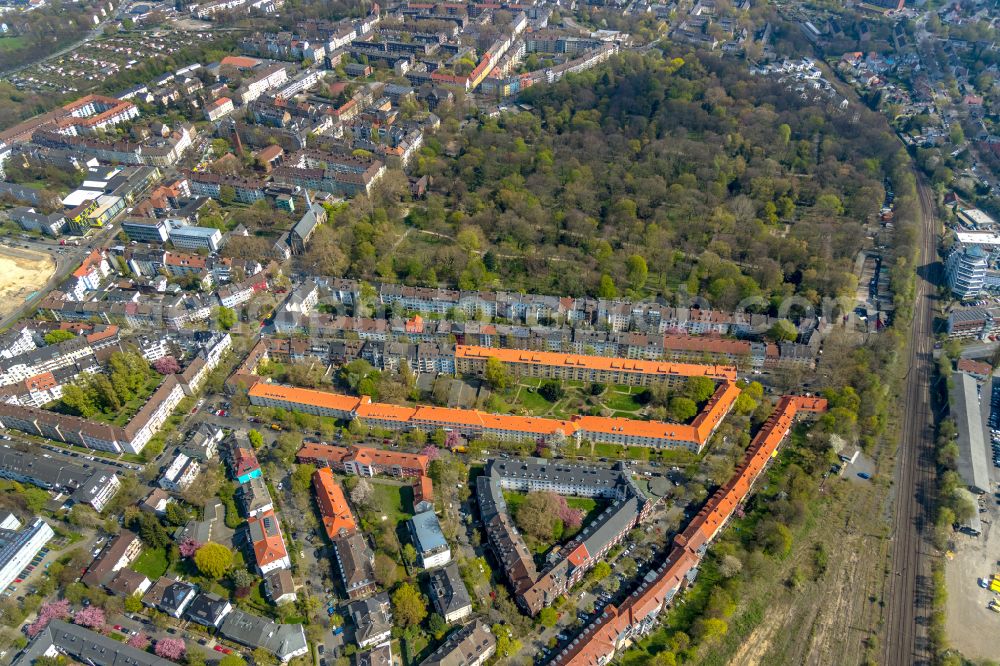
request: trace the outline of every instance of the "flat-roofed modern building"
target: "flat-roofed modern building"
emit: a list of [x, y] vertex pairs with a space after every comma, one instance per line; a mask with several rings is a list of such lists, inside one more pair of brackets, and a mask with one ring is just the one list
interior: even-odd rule
[[170, 230], [165, 220], [149, 218], [132, 218], [122, 221], [122, 230], [128, 235], [129, 239], [137, 242], [150, 243], [165, 243], [169, 238]]
[[218, 251], [222, 243], [222, 235], [221, 230], [209, 227], [187, 226], [178, 226], [169, 230], [169, 240], [176, 248], [192, 249], [203, 249], [213, 252]]
[[449, 562], [451, 558], [450, 548], [443, 534], [439, 520], [433, 511], [429, 510], [414, 515], [407, 524], [422, 567], [426, 569], [441, 566]]
[[23, 570], [45, 544], [54, 537], [54, 531], [43, 519], [37, 518], [29, 525], [22, 528], [19, 520], [12, 514], [8, 513], [4, 519], [0, 521], [0, 589], [6, 589], [16, 578], [19, 572]]

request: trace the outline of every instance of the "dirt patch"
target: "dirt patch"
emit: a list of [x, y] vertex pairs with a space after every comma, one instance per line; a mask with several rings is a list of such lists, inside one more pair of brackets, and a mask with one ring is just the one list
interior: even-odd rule
[[987, 495], [983, 500], [988, 512], [980, 515], [984, 520], [982, 535], [977, 538], [958, 533], [953, 534], [955, 553], [953, 560], [945, 560], [945, 573], [947, 592], [946, 617], [946, 628], [949, 645], [961, 652], [964, 657], [975, 660], [996, 658], [996, 633], [1000, 626], [1000, 615], [989, 610], [987, 606], [991, 598], [1000, 596], [978, 586], [978, 579], [1000, 572], [997, 562], [1000, 557], [1000, 530], [996, 521], [1000, 518], [1000, 512], [994, 501], [989, 507], [991, 496]]
[[56, 270], [55, 262], [49, 255], [39, 252], [4, 247], [0, 245], [0, 317], [10, 314], [47, 283]]
[[763, 624], [755, 629], [733, 657], [731, 663], [743, 666], [756, 666], [765, 662], [763, 661], [772, 646], [772, 639], [776, 632], [782, 628], [788, 620], [788, 614], [790, 610], [787, 606], [783, 612], [773, 612]]

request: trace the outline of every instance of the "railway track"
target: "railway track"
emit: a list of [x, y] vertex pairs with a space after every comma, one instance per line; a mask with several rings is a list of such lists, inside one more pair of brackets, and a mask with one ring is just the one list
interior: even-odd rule
[[927, 632], [930, 619], [932, 594], [929, 556], [931, 548], [928, 537], [933, 524], [932, 505], [934, 489], [934, 436], [930, 392], [933, 363], [933, 307], [937, 228], [933, 195], [922, 176], [916, 173], [921, 222], [915, 305], [912, 328], [910, 333], [908, 367], [903, 394], [905, 402], [894, 484], [895, 494], [892, 541], [892, 567], [886, 600], [888, 612], [883, 663], [891, 665], [931, 664]]

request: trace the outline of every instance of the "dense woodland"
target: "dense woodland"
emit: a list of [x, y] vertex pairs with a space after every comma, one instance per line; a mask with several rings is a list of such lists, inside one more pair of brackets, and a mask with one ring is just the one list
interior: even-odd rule
[[535, 111], [501, 115], [450, 133], [447, 127], [424, 148], [416, 169], [434, 179], [427, 199], [408, 208], [407, 224], [426, 233], [410, 233], [412, 238], [458, 241], [416, 244], [408, 251], [390, 253], [401, 232], [389, 210], [354, 205], [338, 214], [339, 223], [316, 248], [316, 265], [331, 272], [425, 284], [446, 284], [469, 288], [500, 287], [567, 295], [671, 295], [681, 290], [705, 296], [720, 307], [731, 307], [747, 297], [775, 298], [798, 292], [811, 300], [854, 292], [853, 259], [863, 240], [862, 222], [882, 204], [884, 174], [891, 170], [897, 145], [887, 133], [864, 121], [868, 111], [855, 107], [846, 111], [804, 104], [770, 79], [749, 77], [744, 64], [685, 54], [627, 54], [600, 68], [528, 91], [521, 100]]

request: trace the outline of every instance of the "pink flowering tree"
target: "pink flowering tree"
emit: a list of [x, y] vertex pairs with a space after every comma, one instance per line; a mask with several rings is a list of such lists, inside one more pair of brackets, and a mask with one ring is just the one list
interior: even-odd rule
[[33, 637], [40, 633], [54, 619], [66, 619], [69, 615], [70, 605], [68, 600], [60, 600], [42, 605], [39, 610], [37, 619], [28, 627], [27, 632], [29, 637]]
[[163, 375], [174, 374], [179, 373], [181, 368], [179, 362], [172, 356], [165, 356], [153, 362], [152, 367], [159, 373]]
[[150, 644], [150, 639], [145, 633], [140, 632], [128, 638], [127, 644], [132, 647], [141, 650], [147, 650]]
[[78, 625], [98, 630], [104, 627], [106, 620], [105, 613], [101, 608], [94, 606], [88, 606], [76, 612], [73, 618], [73, 622]]
[[182, 558], [191, 558], [203, 544], [201, 544], [192, 538], [187, 538], [179, 544], [178, 550]]
[[565, 496], [557, 496], [557, 501], [558, 509], [557, 514], [559, 518], [563, 523], [566, 528], [575, 529], [581, 527], [584, 514], [583, 510], [569, 507]]
[[156, 641], [154, 652], [157, 656], [174, 661], [180, 660], [184, 655], [186, 651], [186, 646], [183, 640], [179, 638], [164, 638]]
[[453, 450], [457, 447], [463, 445], [463, 439], [461, 435], [453, 430], [448, 432], [446, 436], [445, 445], [449, 450]]
[[432, 445], [428, 445], [421, 450], [421, 454], [427, 456], [429, 462], [436, 460], [440, 457], [440, 451], [437, 447]]

